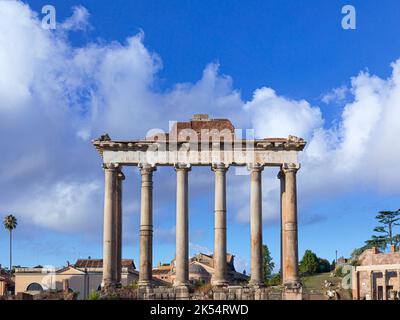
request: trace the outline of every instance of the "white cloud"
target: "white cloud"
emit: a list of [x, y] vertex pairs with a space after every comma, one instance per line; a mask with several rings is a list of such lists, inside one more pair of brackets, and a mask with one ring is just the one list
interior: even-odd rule
[[346, 98], [347, 93], [348, 95], [348, 88], [344, 86], [337, 88], [335, 88], [323, 96], [321, 100], [325, 103], [328, 104], [332, 102], [340, 103], [344, 101]]
[[[49, 228], [54, 230], [72, 233], [87, 231], [87, 226], [92, 225], [100, 226], [101, 218], [100, 214], [96, 220], [93, 216], [86, 214], [94, 209], [100, 211], [103, 204], [96, 201], [102, 195], [102, 183], [98, 182], [92, 182], [79, 184], [75, 182], [68, 183], [64, 182], [60, 182], [53, 186], [41, 187], [34, 191], [33, 198], [32, 194], [20, 204], [24, 206], [20, 212], [24, 213], [28, 212], [26, 205], [30, 208], [29, 213], [32, 218], [32, 222], [38, 225]], [[29, 216], [23, 216], [24, 219], [29, 219]]]
[[257, 136], [262, 137], [286, 137], [289, 135], [294, 135], [308, 139], [312, 134], [315, 129], [321, 127], [323, 123], [321, 112], [319, 108], [310, 106], [308, 102], [303, 100], [297, 101], [278, 96], [273, 89], [264, 87], [265, 88], [258, 89], [254, 92], [253, 99], [245, 104], [244, 108], [249, 114]]
[[68, 31], [82, 31], [87, 30], [90, 26], [89, 19], [90, 15], [88, 11], [85, 7], [81, 6], [75, 6], [72, 8], [73, 12], [72, 16], [68, 18], [61, 24], [61, 28]]

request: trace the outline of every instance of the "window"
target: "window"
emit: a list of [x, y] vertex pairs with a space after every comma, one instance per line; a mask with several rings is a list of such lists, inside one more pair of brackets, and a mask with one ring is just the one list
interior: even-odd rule
[[43, 291], [43, 289], [41, 285], [37, 283], [32, 283], [28, 285], [27, 290], [28, 291]]

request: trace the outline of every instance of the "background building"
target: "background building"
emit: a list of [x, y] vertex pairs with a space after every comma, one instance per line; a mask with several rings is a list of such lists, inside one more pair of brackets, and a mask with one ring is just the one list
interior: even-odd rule
[[396, 250], [395, 246], [391, 246], [391, 251], [388, 253], [380, 253], [377, 248], [367, 249], [358, 257], [359, 266], [353, 268], [352, 276], [353, 280], [353, 299], [357, 300], [361, 299], [374, 300], [385, 300], [398, 298], [400, 290], [400, 252]]
[[[69, 291], [78, 292], [78, 299], [84, 299], [88, 297], [90, 292], [100, 290], [102, 281], [102, 271], [103, 263], [102, 259], [78, 259], [74, 265], [69, 265], [59, 269], [52, 269], [40, 267], [30, 268], [16, 268], [15, 273], [15, 294], [23, 292], [32, 294], [36, 294], [49, 289], [58, 291], [62, 291], [67, 282]], [[122, 265], [121, 284], [124, 286], [131, 284], [136, 283], [138, 279], [138, 273], [135, 269], [134, 261], [130, 259], [122, 259]]]
[[[200, 253], [190, 258], [189, 267], [189, 280], [192, 284], [199, 283], [204, 283], [202, 284], [210, 283], [212, 276], [214, 272], [214, 262], [213, 255], [209, 255], [202, 253]], [[173, 259], [170, 264], [160, 264], [155, 268], [153, 270], [153, 277], [167, 282], [171, 284], [174, 282], [175, 276], [175, 259]], [[249, 280], [249, 277], [243, 274], [236, 271], [234, 265], [234, 256], [228, 253], [227, 256], [227, 264], [228, 276], [229, 282], [233, 284], [237, 283], [246, 282]]]

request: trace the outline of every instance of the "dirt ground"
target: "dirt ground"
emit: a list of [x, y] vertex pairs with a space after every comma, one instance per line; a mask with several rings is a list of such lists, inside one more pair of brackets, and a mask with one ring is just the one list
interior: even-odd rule
[[302, 278], [304, 300], [327, 300], [329, 299], [326, 293], [328, 289], [324, 284], [326, 280], [332, 283], [331, 289], [335, 289], [338, 294], [338, 300], [352, 300], [351, 291], [343, 289], [341, 285], [342, 279], [341, 277], [331, 277], [331, 273], [322, 273]]

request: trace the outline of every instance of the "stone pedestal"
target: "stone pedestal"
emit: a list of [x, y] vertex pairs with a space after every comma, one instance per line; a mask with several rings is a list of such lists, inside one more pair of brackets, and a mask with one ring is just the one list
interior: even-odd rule
[[302, 288], [300, 285], [297, 287], [286, 287], [283, 295], [284, 300], [302, 300]]

